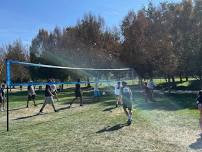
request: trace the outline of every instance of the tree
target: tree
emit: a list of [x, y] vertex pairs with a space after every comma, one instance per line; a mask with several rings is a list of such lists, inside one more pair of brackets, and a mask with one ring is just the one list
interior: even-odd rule
[[[6, 48], [5, 60], [6, 59], [21, 61], [27, 61], [27, 57], [25, 53], [26, 51], [26, 50], [20, 41], [16, 41], [12, 44], [9, 44]], [[29, 80], [30, 77], [29, 72], [25, 67], [18, 65], [12, 65], [11, 68], [11, 77], [12, 81], [17, 82], [21, 82]]]

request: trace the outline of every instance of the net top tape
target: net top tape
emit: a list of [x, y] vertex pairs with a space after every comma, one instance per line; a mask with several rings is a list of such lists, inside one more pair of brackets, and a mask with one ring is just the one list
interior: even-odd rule
[[96, 71], [126, 71], [131, 70], [130, 68], [126, 68], [114, 69], [103, 69], [97, 68], [99, 69], [93, 68], [78, 68], [70, 67], [58, 66], [48, 65], [42, 64], [38, 64], [26, 62], [22, 62], [10, 60], [7, 61], [10, 62], [12, 64], [19, 64], [27, 66], [42, 67], [51, 68], [62, 69], [77, 70], [81, 70]]
[[[94, 81], [89, 82], [85, 81], [85, 82], [83, 81], [81, 82], [35, 82], [21, 83], [11, 83], [10, 86], [27, 86], [31, 85], [36, 86], [51, 85], [55, 84], [55, 85], [70, 84], [88, 84], [86, 83], [94, 84], [96, 83], [98, 82], [93, 82]], [[113, 80], [113, 81], [102, 80], [104, 81], [99, 81], [98, 83], [112, 83], [118, 82]]]

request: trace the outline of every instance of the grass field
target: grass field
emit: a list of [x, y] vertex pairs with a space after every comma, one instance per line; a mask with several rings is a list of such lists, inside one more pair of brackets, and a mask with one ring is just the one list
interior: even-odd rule
[[11, 152], [16, 151], [23, 152], [32, 151], [30, 152], [41, 151], [49, 152], [62, 151], [87, 151], [91, 152], [100, 151], [123, 151], [168, 152], [202, 151], [202, 139], [199, 135], [200, 132], [198, 122], [199, 114], [195, 107], [194, 95], [188, 95], [184, 94], [178, 95], [158, 95], [156, 98], [156, 102], [145, 102], [141, 94], [139, 93], [135, 93], [133, 116], [133, 122], [130, 127], [125, 124], [127, 119], [123, 112], [122, 107], [114, 108], [114, 98], [109, 96], [107, 97], [102, 97], [99, 102], [91, 102], [91, 99], [85, 98], [86, 103], [84, 107], [80, 107], [78, 104], [74, 104], [72, 108], [69, 108], [69, 103], [73, 97], [71, 93], [60, 94], [60, 102], [55, 104], [60, 112], [54, 113], [51, 107], [46, 107], [43, 115], [37, 115], [40, 108], [43, 98], [38, 92], [39, 96], [37, 102], [39, 105], [36, 107], [24, 108], [26, 104], [26, 92], [18, 92], [12, 94], [10, 100], [11, 109], [10, 114], [11, 119], [10, 124], [10, 131], [6, 133], [6, 112], [0, 112], [0, 151], [6, 151]]

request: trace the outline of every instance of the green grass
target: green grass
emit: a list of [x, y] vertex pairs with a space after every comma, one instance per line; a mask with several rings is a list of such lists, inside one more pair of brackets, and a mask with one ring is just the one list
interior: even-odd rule
[[[16, 110], [10, 111], [10, 131], [6, 133], [6, 113], [0, 113], [0, 151], [4, 151], [13, 152], [17, 151], [21, 152], [34, 151], [52, 152], [59, 151], [85, 151], [89, 152], [102, 151], [120, 151], [120, 152], [124, 151], [169, 152], [202, 151], [202, 144], [201, 139], [197, 141], [199, 132], [198, 121], [199, 114], [195, 107], [194, 100], [195, 96], [186, 94], [180, 95], [170, 94], [172, 95], [157, 95], [156, 102], [145, 102], [141, 94], [135, 92], [134, 97], [133, 123], [130, 127], [124, 125], [127, 119], [121, 107], [114, 109], [114, 98], [110, 96], [101, 98], [100, 102], [92, 102], [91, 99], [85, 99], [86, 103], [84, 107], [79, 107], [79, 104], [74, 104], [73, 108], [69, 109], [66, 103], [70, 102], [73, 97], [70, 91], [60, 95], [60, 102], [56, 104], [57, 108], [62, 110], [56, 113], [54, 113], [51, 107], [45, 107], [45, 115], [36, 115], [41, 106], [40, 104], [36, 107], [31, 106], [29, 109], [24, 108], [26, 101], [26, 92], [12, 94], [10, 106]], [[38, 98], [37, 103], [41, 103], [43, 99], [42, 92], [38, 92]]]

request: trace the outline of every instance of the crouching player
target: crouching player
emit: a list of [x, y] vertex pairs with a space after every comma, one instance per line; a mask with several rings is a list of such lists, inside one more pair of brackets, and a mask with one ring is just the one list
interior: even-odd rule
[[122, 82], [122, 86], [123, 86], [121, 91], [123, 106], [124, 111], [128, 118], [127, 124], [130, 125], [132, 121], [132, 92], [130, 88], [128, 87], [126, 82]]

